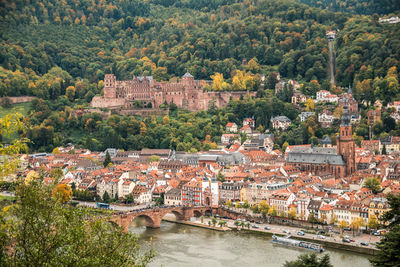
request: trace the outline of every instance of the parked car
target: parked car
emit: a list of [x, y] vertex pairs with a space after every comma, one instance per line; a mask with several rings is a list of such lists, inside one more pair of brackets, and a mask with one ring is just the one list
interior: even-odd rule
[[349, 243], [352, 241], [348, 240], [350, 239], [344, 238], [341, 240], [345, 243]]
[[349, 238], [350, 242], [355, 242], [355, 240], [354, 239], [350, 239]]
[[252, 228], [256, 229], [260, 228], [256, 225], [252, 225]]
[[264, 228], [265, 230], [269, 230], [272, 229], [268, 226], [265, 226]]
[[344, 231], [351, 231], [351, 228], [349, 227], [345, 228], [344, 227]]
[[360, 242], [360, 244], [364, 246], [368, 246], [368, 243], [366, 242]]
[[297, 234], [298, 235], [303, 236], [306, 234], [302, 231], [298, 231]]
[[380, 236], [380, 234], [381, 233], [377, 232], [372, 233], [376, 236]]
[[326, 237], [322, 235], [317, 235], [317, 238], [321, 239], [325, 239]]
[[283, 229], [282, 231], [283, 233], [290, 234], [290, 231], [289, 230]]

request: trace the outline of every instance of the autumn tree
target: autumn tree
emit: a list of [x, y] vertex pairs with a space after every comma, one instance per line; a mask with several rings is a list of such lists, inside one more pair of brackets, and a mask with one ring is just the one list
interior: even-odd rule
[[306, 111], [310, 112], [314, 111], [314, 100], [310, 98], [309, 97], [306, 101], [305, 105], [306, 107]]
[[343, 220], [342, 220], [340, 221], [339, 221], [338, 225], [340, 229], [341, 227], [342, 231], [343, 232], [345, 227], [346, 229], [349, 225], [347, 221]]
[[0, 220], [3, 225], [0, 245], [3, 252], [1, 260], [3, 266], [85, 266], [90, 265], [113, 266], [146, 266], [153, 256], [153, 252], [149, 250], [141, 250], [136, 236], [109, 222], [105, 218], [93, 216], [87, 209], [80, 207], [72, 207], [64, 204], [52, 196], [55, 189], [54, 185], [46, 185], [39, 179], [28, 182], [20, 181], [16, 191], [16, 204], [4, 209], [0, 214]]
[[288, 212], [288, 218], [292, 220], [292, 224], [294, 219], [295, 220], [297, 217], [297, 213], [294, 207], [291, 207], [289, 211]]
[[375, 214], [371, 214], [368, 219], [368, 225], [367, 223], [368, 228], [373, 229], [377, 229], [378, 225], [378, 221], [376, 216]]
[[[0, 144], [0, 156], [2, 159], [0, 166], [0, 179], [7, 177], [14, 174], [18, 168], [18, 165], [20, 161], [19, 157], [17, 155], [25, 151], [26, 152], [28, 139], [15, 138], [10, 144], [6, 145]], [[11, 138], [12, 136], [20, 131], [24, 130], [23, 117], [20, 113], [12, 113], [0, 118], [0, 137], [5, 138]]]
[[69, 201], [72, 197], [72, 192], [71, 187], [66, 184], [57, 184], [53, 192], [52, 196], [60, 200], [62, 202], [60, 203], [65, 203]]

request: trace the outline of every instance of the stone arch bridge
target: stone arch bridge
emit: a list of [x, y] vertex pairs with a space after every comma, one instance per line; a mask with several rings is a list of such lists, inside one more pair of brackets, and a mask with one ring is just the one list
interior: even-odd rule
[[111, 220], [115, 223], [124, 228], [125, 231], [127, 231], [129, 226], [135, 218], [140, 217], [145, 218], [146, 222], [146, 226], [152, 228], [159, 228], [162, 220], [165, 215], [169, 213], [173, 213], [176, 217], [177, 220], [190, 220], [191, 217], [199, 217], [205, 215], [207, 213], [212, 214], [212, 207], [191, 207], [177, 206], [175, 207], [163, 207], [150, 209], [136, 210], [124, 213], [113, 215]]

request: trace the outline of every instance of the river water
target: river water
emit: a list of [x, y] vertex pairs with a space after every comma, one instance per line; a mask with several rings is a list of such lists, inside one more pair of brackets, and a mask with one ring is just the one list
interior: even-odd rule
[[[227, 266], [231, 267], [236, 266], [244, 267], [251, 266], [277, 266], [281, 267], [286, 261], [296, 259], [298, 255], [306, 252], [293, 248], [289, 248], [279, 245], [272, 244], [269, 236], [245, 233], [238, 233], [234, 231], [224, 232], [220, 232], [163, 221], [160, 228], [156, 229], [147, 229], [137, 218], [128, 230], [139, 235], [142, 242], [149, 242], [157, 255], [149, 266], [194, 266], [208, 267], [221, 266]], [[367, 256], [360, 254], [348, 252], [340, 250], [326, 249], [325, 253], [330, 255], [331, 263], [335, 266], [342, 267], [369, 267], [370, 266]]]

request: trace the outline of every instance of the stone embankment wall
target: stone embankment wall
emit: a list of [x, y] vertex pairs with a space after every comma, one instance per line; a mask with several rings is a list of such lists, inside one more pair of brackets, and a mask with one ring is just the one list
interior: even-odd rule
[[37, 98], [38, 97], [30, 96], [22, 96], [20, 97], [0, 97], [0, 103], [4, 100], [2, 99], [8, 98], [10, 100], [11, 104], [21, 103], [30, 102]]

